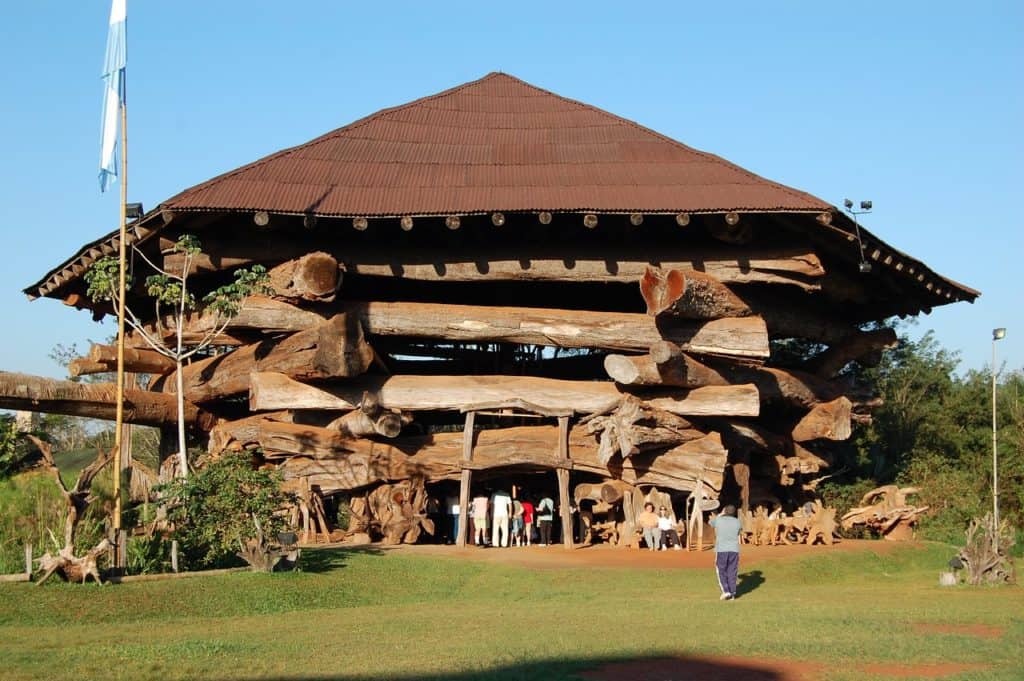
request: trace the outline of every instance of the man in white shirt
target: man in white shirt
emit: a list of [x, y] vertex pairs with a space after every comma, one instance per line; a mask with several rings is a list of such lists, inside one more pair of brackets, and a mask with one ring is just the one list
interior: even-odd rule
[[[491, 504], [493, 519], [492, 542], [492, 546], [496, 546], [509, 547], [509, 519], [511, 515], [512, 507], [512, 500], [510, 495], [506, 492], [502, 490], [496, 490], [491, 497]], [[499, 538], [502, 540], [499, 545]]]

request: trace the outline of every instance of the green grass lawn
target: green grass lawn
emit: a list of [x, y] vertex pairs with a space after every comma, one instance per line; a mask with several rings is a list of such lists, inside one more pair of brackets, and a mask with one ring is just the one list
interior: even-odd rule
[[[920, 663], [951, 662], [990, 665], [952, 678], [976, 680], [1024, 678], [1024, 597], [1020, 588], [939, 588], [936, 577], [953, 550], [932, 544], [887, 552], [835, 553], [741, 567], [741, 574], [757, 569], [756, 586], [732, 603], [719, 602], [713, 575], [708, 570], [598, 569], [531, 569], [482, 562], [374, 551], [307, 551], [305, 572], [279, 575], [234, 574], [214, 577], [106, 586], [0, 584], [0, 677], [7, 679], [407, 679], [572, 679], [574, 672], [608, 661], [703, 655], [809, 660], [825, 664], [824, 680], [893, 679], [866, 674], [856, 666], [873, 662]], [[920, 623], [983, 624], [1006, 628], [1000, 639], [920, 631]]]

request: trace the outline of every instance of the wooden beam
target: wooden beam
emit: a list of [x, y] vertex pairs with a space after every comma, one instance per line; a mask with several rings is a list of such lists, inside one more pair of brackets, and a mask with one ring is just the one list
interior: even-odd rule
[[[0, 409], [62, 414], [115, 421], [116, 401], [116, 387], [110, 383], [78, 383], [8, 372], [0, 372]], [[126, 423], [155, 426], [177, 424], [177, 405], [173, 396], [139, 390], [125, 390], [124, 419]], [[185, 401], [185, 422], [207, 431], [215, 424], [215, 417], [190, 402]]]
[[[193, 272], [210, 272], [228, 270], [256, 263], [272, 263], [299, 257], [313, 250], [323, 249], [335, 257], [347, 274], [389, 277], [428, 281], [594, 281], [632, 283], [638, 280], [648, 266], [705, 273], [725, 283], [773, 283], [790, 285], [807, 290], [817, 290], [815, 279], [824, 275], [825, 271], [817, 255], [805, 248], [784, 248], [762, 249], [719, 247], [661, 247], [657, 248], [623, 247], [612, 256], [597, 248], [532, 246], [498, 247], [489, 250], [485, 262], [480, 263], [480, 252], [455, 249], [405, 249], [370, 247], [348, 244], [331, 247], [321, 242], [287, 241], [276, 238], [260, 238], [249, 235], [245, 238], [220, 237], [204, 240], [204, 253], [194, 259]], [[183, 265], [183, 255], [171, 253], [164, 257], [164, 270], [180, 271]]]
[[[572, 520], [572, 511], [569, 494], [569, 469], [560, 466], [556, 471], [559, 491], [563, 547], [569, 550], [573, 549]], [[559, 416], [558, 421], [558, 459], [563, 460], [569, 460], [569, 416]]]
[[[458, 547], [465, 547], [468, 528], [468, 506], [470, 502], [470, 494], [472, 479], [472, 469], [465, 464], [460, 474], [460, 487], [459, 528], [456, 543]], [[462, 460], [464, 464], [472, 463], [475, 412], [470, 411], [466, 413], [464, 425]]]
[[[573, 348], [600, 348], [629, 351], [645, 351], [653, 344], [662, 340], [672, 341], [689, 353], [761, 360], [769, 356], [768, 330], [762, 318], [752, 317], [708, 321], [658, 321], [644, 314], [536, 308], [500, 307], [429, 303], [348, 301], [324, 310], [324, 314], [343, 312], [357, 315], [366, 333], [372, 335], [438, 339], [466, 342], [504, 342]], [[305, 330], [323, 318], [320, 314], [278, 301], [253, 296], [246, 300], [239, 315], [228, 322], [227, 333], [276, 333]], [[208, 315], [196, 315], [187, 322], [185, 338], [195, 338], [214, 328], [216, 320]], [[172, 334], [174, 325], [168, 319], [165, 325]]]
[[[525, 376], [365, 376], [331, 387], [306, 385], [281, 374], [257, 372], [251, 376], [250, 409], [256, 411], [287, 409], [314, 409], [348, 411], [356, 408], [364, 392], [375, 392], [383, 407], [404, 410], [461, 410], [468, 405], [516, 405], [522, 400], [546, 410], [572, 409], [575, 414], [604, 413], [616, 407], [624, 396], [611, 382], [581, 381], [566, 381]], [[759, 412], [758, 392], [754, 385], [718, 386], [670, 392], [660, 391], [646, 400], [650, 406], [681, 415], [710, 415], [757, 416]]]
[[[162, 375], [173, 371], [175, 367], [174, 360], [154, 350], [149, 349], [126, 347], [124, 354], [124, 365], [127, 372], [156, 375]], [[69, 374], [75, 376], [116, 371], [117, 359], [117, 349], [115, 345], [93, 344], [87, 357], [73, 360], [69, 365]]]

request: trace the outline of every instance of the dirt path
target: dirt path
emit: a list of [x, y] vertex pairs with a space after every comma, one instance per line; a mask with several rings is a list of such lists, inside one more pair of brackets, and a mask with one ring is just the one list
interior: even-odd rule
[[[603, 544], [577, 548], [571, 551], [565, 550], [561, 545], [501, 548], [482, 548], [473, 546], [460, 549], [452, 546], [423, 544], [388, 547], [389, 550], [411, 555], [433, 555], [540, 568], [576, 568], [605, 567], [668, 569], [708, 569], [714, 564], [714, 553], [709, 549], [702, 552], [679, 550], [655, 551], [614, 547]], [[892, 542], [859, 540], [845, 540], [830, 547], [799, 545], [765, 546], [743, 546], [741, 554], [744, 568], [766, 562], [790, 559], [807, 555], [821, 555], [839, 552], [845, 553], [869, 550], [878, 553], [890, 551], [898, 545]]]

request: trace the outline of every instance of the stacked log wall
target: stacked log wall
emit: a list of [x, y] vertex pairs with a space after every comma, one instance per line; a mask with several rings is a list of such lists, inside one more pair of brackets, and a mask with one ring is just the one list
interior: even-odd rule
[[[891, 330], [861, 332], [857, 318], [833, 304], [837, 296], [863, 303], [867, 292], [847, 275], [827, 270], [816, 250], [792, 238], [752, 247], [751, 234], [714, 225], [688, 246], [629, 245], [632, 227], [620, 227], [624, 247], [498, 239], [492, 247], [469, 239], [452, 248], [388, 250], [362, 235], [352, 241], [313, 234], [237, 239], [228, 231], [203, 239], [206, 255], [194, 262], [194, 282], [211, 287], [237, 267], [259, 262], [269, 266], [275, 295], [248, 299], [214, 342], [219, 354], [192, 362], [183, 371], [188, 416], [214, 453], [227, 449], [257, 449], [290, 480], [302, 480], [325, 493], [352, 493], [413, 478], [427, 482], [459, 479], [461, 470], [549, 470], [568, 467], [585, 478], [655, 486], [685, 495], [699, 487], [747, 507], [756, 489], [795, 503], [813, 496], [814, 481], [828, 466], [828, 442], [849, 438], [853, 423], [867, 421], [877, 397], [837, 375], [851, 361], [870, 363], [895, 340]], [[128, 420], [167, 423], [175, 368], [130, 336], [129, 368], [153, 376], [149, 391], [136, 396]], [[495, 412], [506, 426], [509, 416], [571, 417], [567, 463], [559, 458], [557, 432], [551, 425], [487, 428], [478, 434], [471, 463], [463, 460], [463, 436], [453, 433], [467, 411]], [[771, 353], [771, 340], [795, 338], [823, 345], [823, 351], [800, 366], [779, 366]], [[74, 395], [50, 390], [65, 413], [101, 414], [94, 395]], [[111, 370], [111, 347], [99, 346], [73, 366], [81, 374]], [[187, 318], [182, 334], [186, 341], [205, 336], [217, 322], [200, 311]], [[151, 331], [177, 332], [171, 319], [150, 320]], [[181, 259], [170, 251], [161, 257], [164, 268], [181, 270]], [[0, 407], [9, 392], [0, 375]], [[667, 235], [671, 225], [663, 219], [657, 228]]]

